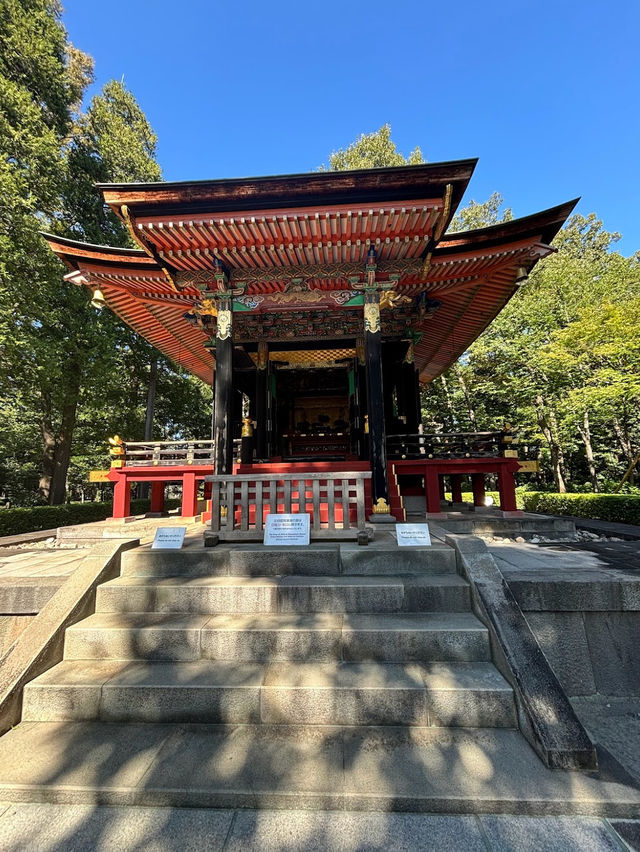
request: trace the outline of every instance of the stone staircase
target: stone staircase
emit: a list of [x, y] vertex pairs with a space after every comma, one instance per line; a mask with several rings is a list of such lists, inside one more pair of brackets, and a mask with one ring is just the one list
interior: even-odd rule
[[[272, 554], [271, 577], [258, 574], [269, 567], [259, 549], [210, 552], [178, 576], [164, 576], [172, 565], [183, 567], [182, 560], [149, 550], [124, 554], [122, 577], [99, 586], [95, 614], [66, 630], [64, 660], [28, 685], [24, 692], [23, 717], [24, 721], [97, 720], [113, 722], [191, 722], [235, 724], [330, 725], [387, 725], [516, 727], [512, 690], [492, 664], [487, 630], [470, 611], [469, 587], [455, 572], [454, 552], [443, 548], [422, 553], [420, 572], [408, 565], [402, 575], [342, 574], [338, 547], [314, 550], [298, 566], [289, 552], [286, 566]], [[307, 573], [274, 573], [288, 569]]]
[[487, 629], [471, 612], [469, 586], [456, 571], [455, 552], [444, 544], [404, 551], [377, 542], [366, 548], [315, 544], [305, 549], [265, 549], [259, 546], [189, 547], [179, 553], [140, 548], [123, 553], [121, 576], [98, 587], [95, 613], [66, 630], [63, 660], [24, 687], [22, 723], [0, 739], [0, 801], [67, 801], [149, 805], [406, 810], [440, 812], [596, 813], [600, 807], [624, 816], [640, 805], [640, 794], [618, 784], [605, 785], [586, 776], [548, 771], [518, 731], [513, 691], [493, 665]]

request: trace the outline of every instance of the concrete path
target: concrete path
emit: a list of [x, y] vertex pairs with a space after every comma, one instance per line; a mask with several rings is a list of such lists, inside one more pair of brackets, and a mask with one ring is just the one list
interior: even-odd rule
[[388, 850], [398, 852], [460, 850], [471, 852], [620, 852], [640, 848], [631, 844], [640, 834], [640, 822], [603, 820], [594, 818], [483, 816], [459, 816], [353, 812], [228, 810], [108, 807], [77, 805], [4, 805], [0, 802], [0, 848], [12, 852], [37, 850], [41, 852], [127, 852], [132, 849], [147, 852], [218, 852], [357, 852]]
[[87, 555], [86, 550], [36, 550], [26, 549], [18, 552], [12, 551], [4, 553], [0, 549], [0, 580], [33, 577], [43, 578], [58, 577], [66, 577], [75, 570], [81, 560]]
[[640, 579], [640, 545], [629, 542], [562, 543], [543, 545], [525, 542], [521, 543], [503, 541], [488, 543], [488, 548], [507, 580], [546, 582], [570, 581], [639, 583]]
[[562, 516], [574, 522], [577, 528], [594, 532], [602, 535], [619, 537], [633, 539], [640, 539], [640, 525], [636, 525], [591, 519], [584, 518], [573, 516]]

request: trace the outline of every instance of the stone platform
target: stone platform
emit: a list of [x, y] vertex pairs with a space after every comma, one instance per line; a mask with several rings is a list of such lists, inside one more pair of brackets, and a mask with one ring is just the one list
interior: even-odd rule
[[512, 686], [498, 671], [488, 629], [472, 609], [469, 583], [461, 575], [456, 554], [435, 528], [431, 548], [400, 550], [388, 530], [368, 546], [316, 544], [304, 549], [266, 549], [259, 545], [233, 545], [204, 550], [200, 530], [191, 526], [183, 551], [152, 551], [148, 544], [122, 554], [121, 575], [98, 587], [95, 613], [66, 629], [64, 659], [25, 687], [22, 722], [0, 739], [0, 801], [123, 805], [357, 811], [410, 811], [430, 814], [577, 815], [628, 819], [640, 813], [640, 792], [632, 771], [603, 752], [598, 773], [548, 770], [519, 731]]
[[442, 517], [437, 519], [437, 525], [454, 534], [466, 534], [484, 536], [502, 536], [514, 538], [520, 537], [526, 540], [539, 536], [572, 541], [576, 535], [575, 521], [566, 518], [523, 512], [511, 517], [506, 516], [497, 508], [475, 508], [466, 506], [459, 511], [446, 510]]
[[26, 804], [16, 805], [0, 803], [0, 846], [9, 850], [29, 848], [76, 852], [97, 849], [101, 852], [119, 852], [123, 849], [143, 849], [147, 852], [258, 852], [387, 852], [393, 848], [405, 852], [450, 852], [453, 848], [471, 852], [514, 852], [525, 849], [577, 852], [628, 852], [640, 838], [640, 822], [579, 817], [471, 816], [362, 812], [187, 809], [160, 807]]

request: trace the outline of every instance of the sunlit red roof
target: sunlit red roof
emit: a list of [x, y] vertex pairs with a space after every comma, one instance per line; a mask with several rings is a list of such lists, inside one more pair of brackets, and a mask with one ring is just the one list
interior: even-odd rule
[[[127, 323], [168, 356], [204, 380], [211, 381], [212, 355], [203, 345], [209, 336], [183, 318], [202, 296], [198, 286], [210, 274], [216, 258], [229, 270], [231, 284], [247, 295], [265, 300], [251, 309], [257, 314], [270, 311], [297, 275], [311, 294], [300, 300], [300, 310], [315, 300], [327, 310], [322, 293], [349, 290], [363, 279], [367, 251], [375, 248], [378, 279], [392, 283], [398, 293], [413, 298], [422, 293], [439, 306], [435, 312], [413, 318], [411, 330], [424, 333], [415, 353], [422, 381], [429, 381], [453, 363], [493, 319], [517, 289], [518, 268], [530, 268], [550, 251], [549, 244], [575, 205], [574, 201], [526, 218], [475, 231], [443, 236], [469, 180], [475, 161], [347, 172], [173, 184], [102, 185], [104, 198], [127, 224], [144, 251], [88, 245], [46, 234], [50, 246], [71, 271], [68, 276], [73, 282], [101, 289], [108, 305]], [[278, 326], [269, 328], [269, 342], [278, 342]]]

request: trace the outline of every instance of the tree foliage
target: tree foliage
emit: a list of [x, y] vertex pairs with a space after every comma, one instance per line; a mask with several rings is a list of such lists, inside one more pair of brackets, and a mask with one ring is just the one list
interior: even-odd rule
[[460, 361], [423, 391], [425, 412], [433, 427], [446, 429], [497, 428], [506, 420], [519, 426], [523, 444], [539, 445], [544, 470], [537, 484], [560, 491], [610, 488], [619, 481], [640, 446], [640, 254], [627, 259], [612, 249], [618, 235], [607, 232], [595, 215], [573, 215], [553, 243], [558, 252], [539, 263], [529, 280]]
[[[640, 253], [628, 259], [613, 250], [620, 235], [606, 231], [595, 213], [572, 216], [553, 242], [557, 252], [537, 265], [529, 279], [469, 351], [445, 373], [423, 389], [423, 423], [426, 430], [467, 431], [498, 429], [507, 421], [518, 427], [523, 447], [538, 447], [543, 468], [536, 485], [557, 490], [599, 490], [616, 485], [640, 449]], [[343, 169], [398, 165], [423, 161], [419, 147], [407, 159], [398, 152], [386, 124], [378, 132], [362, 136], [346, 148], [331, 154], [330, 169]], [[514, 218], [510, 207], [505, 208], [502, 196], [495, 191], [485, 202], [470, 201], [453, 218], [449, 232], [481, 228]]]
[[329, 170], [334, 171], [420, 164], [425, 162], [418, 146], [405, 158], [398, 150], [391, 138], [391, 128], [390, 124], [385, 124], [378, 130], [368, 134], [364, 134], [345, 148], [332, 152], [329, 157]]
[[477, 202], [473, 199], [453, 217], [451, 224], [448, 230], [453, 233], [480, 228], [512, 220], [513, 216], [511, 208], [503, 208], [503, 196], [495, 191], [485, 202]]
[[14, 502], [29, 503], [39, 498], [57, 504], [86, 485], [88, 467], [105, 465], [104, 438], [115, 432], [132, 437], [142, 437], [150, 360], [159, 359], [156, 429], [161, 437], [208, 434], [211, 390], [170, 363], [108, 311], [98, 313], [90, 306], [87, 291], [63, 281], [64, 269], [49, 250], [39, 234], [43, 228], [68, 237], [116, 245], [131, 244], [124, 226], [109, 212], [105, 211], [93, 185], [100, 181], [160, 180], [162, 175], [155, 159], [156, 136], [131, 92], [121, 82], [111, 81], [82, 113], [81, 100], [92, 73], [92, 59], [70, 44], [60, 20], [60, 4], [47, 0], [0, 0], [0, 305], [0, 486], [11, 489]]

